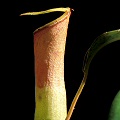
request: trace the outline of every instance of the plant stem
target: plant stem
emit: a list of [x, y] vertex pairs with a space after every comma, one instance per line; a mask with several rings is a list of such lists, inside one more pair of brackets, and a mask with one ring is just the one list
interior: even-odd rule
[[66, 120], [70, 120], [71, 117], [76, 104], [79, 97], [83, 89], [86, 82], [87, 77], [87, 73], [84, 73], [84, 75], [83, 79], [81, 83], [75, 96], [73, 100], [67, 115]]

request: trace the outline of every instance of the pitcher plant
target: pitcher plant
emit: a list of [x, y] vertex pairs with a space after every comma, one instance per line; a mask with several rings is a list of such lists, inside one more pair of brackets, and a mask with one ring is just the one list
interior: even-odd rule
[[[97, 37], [90, 47], [87, 51], [84, 58], [83, 71], [84, 74], [83, 79], [77, 92], [74, 98], [68, 113], [67, 112], [66, 92], [65, 88], [64, 75], [64, 57], [66, 40], [69, 21], [69, 20], [71, 13], [72, 8], [66, 7], [68, 8], [56, 8], [38, 12], [29, 12], [21, 14], [21, 16], [26, 15], [37, 15], [44, 14], [52, 12], [63, 12], [63, 15], [39, 28], [38, 28], [33, 32], [34, 38], [34, 46], [35, 68], [35, 98], [36, 106], [34, 120], [70, 120], [72, 114], [77, 101], [81, 93], [86, 82], [87, 77], [90, 64], [93, 58], [100, 49], [109, 44], [116, 41], [120, 40], [120, 29], [106, 32]], [[118, 93], [115, 98], [112, 104], [111, 110], [110, 111], [109, 120], [120, 120], [120, 91], [118, 91]]]

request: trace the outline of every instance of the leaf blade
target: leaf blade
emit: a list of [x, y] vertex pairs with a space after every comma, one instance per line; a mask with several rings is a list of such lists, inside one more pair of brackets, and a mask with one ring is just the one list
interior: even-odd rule
[[104, 33], [95, 39], [95, 40], [90, 47], [86, 53], [85, 57], [84, 58], [83, 66], [83, 70], [84, 74], [86, 72], [88, 72], [89, 67], [92, 60], [99, 50], [106, 46], [107, 45], [113, 42], [120, 40], [120, 29], [116, 30], [115, 30], [107, 32]]
[[83, 70], [82, 68], [84, 75], [83, 79], [82, 81], [74, 98], [72, 102], [66, 118], [66, 120], [70, 120], [70, 118], [72, 114], [78, 99], [81, 94], [82, 91], [85, 85], [88, 74], [89, 67], [92, 60], [99, 50], [101, 49], [105, 46], [113, 42], [120, 40], [120, 29], [116, 30], [114, 30], [112, 31], [106, 32], [102, 34], [98, 37], [97, 37], [90, 47], [87, 51], [84, 58], [83, 65]]

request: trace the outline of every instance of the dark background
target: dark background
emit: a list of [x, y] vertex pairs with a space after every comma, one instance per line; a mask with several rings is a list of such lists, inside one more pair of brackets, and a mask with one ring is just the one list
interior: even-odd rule
[[[115, 1], [89, 1], [71, 0], [67, 1], [63, 0], [43, 0], [41, 3], [41, 0], [34, 0], [30, 1], [26, 0], [27, 1], [17, 1], [15, 4], [15, 15], [13, 20], [14, 28], [12, 44], [12, 49], [11, 53], [13, 56], [12, 63], [15, 64], [14, 68], [14, 74], [12, 74], [13, 82], [15, 84], [13, 92], [15, 96], [15, 101], [17, 100], [19, 102], [14, 102], [16, 109], [20, 109], [13, 111], [16, 113], [16, 117], [20, 118], [24, 120], [34, 119], [35, 102], [35, 89], [34, 66], [34, 62], [33, 39], [33, 31], [37, 28], [54, 19], [61, 15], [60, 13], [53, 13], [32, 17], [21, 17], [19, 16], [21, 13], [33, 11], [40, 11], [53, 8], [62, 7], [69, 7], [74, 9], [70, 18], [68, 33], [66, 44], [65, 61], [65, 78], [67, 97], [67, 104], [68, 108], [69, 108], [73, 98], [81, 82], [83, 75], [82, 68], [83, 60], [85, 53], [95, 38], [104, 32], [113, 30], [120, 29], [120, 18], [119, 3]], [[88, 78], [84, 89], [78, 101], [72, 116], [71, 120], [107, 120], [108, 115], [111, 103], [115, 95], [120, 88], [119, 82], [120, 78], [119, 73], [120, 75], [120, 56], [119, 58], [120, 50], [120, 43], [119, 41], [105, 47], [96, 55], [91, 64]]]

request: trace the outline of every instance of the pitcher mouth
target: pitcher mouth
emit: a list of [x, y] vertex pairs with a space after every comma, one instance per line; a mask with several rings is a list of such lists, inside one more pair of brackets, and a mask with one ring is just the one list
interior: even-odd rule
[[39, 30], [44, 29], [44, 28], [52, 26], [64, 20], [65, 18], [66, 20], [66, 17], [70, 16], [71, 12], [71, 10], [74, 10], [68, 7], [66, 8], [61, 8], [63, 7], [59, 8], [55, 8], [43, 11], [37, 12], [29, 12], [21, 14], [20, 15], [20, 16], [29, 15], [37, 15], [49, 13], [54, 12], [64, 12], [63, 15], [62, 15], [54, 20], [36, 29], [33, 33], [35, 33]]

